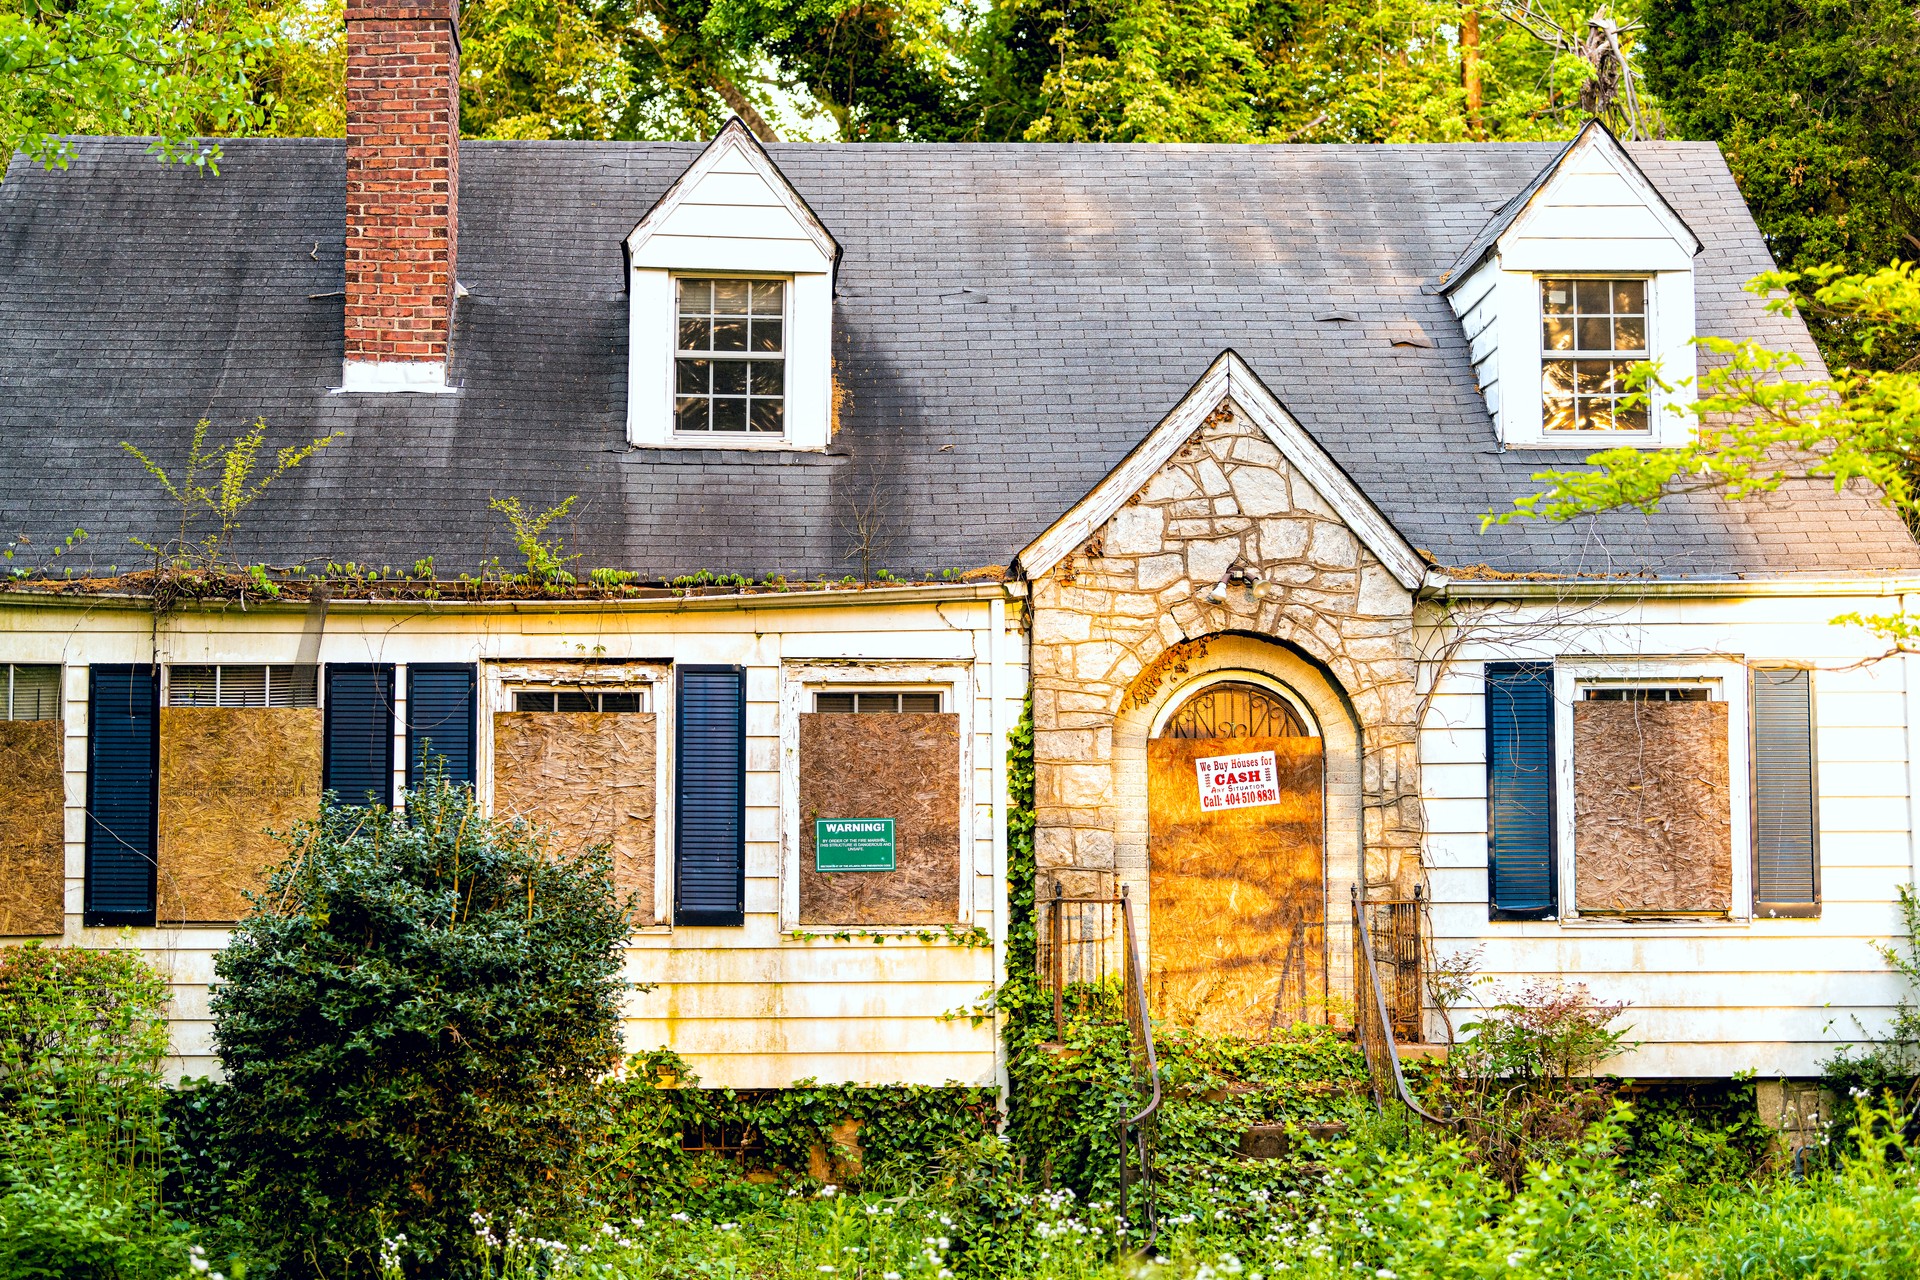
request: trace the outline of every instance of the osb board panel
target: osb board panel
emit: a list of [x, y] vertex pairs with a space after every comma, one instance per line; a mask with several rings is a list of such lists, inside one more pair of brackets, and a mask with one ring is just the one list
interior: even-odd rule
[[552, 834], [550, 849], [570, 857], [602, 843], [610, 847], [617, 890], [638, 902], [632, 922], [640, 927], [654, 923], [657, 723], [655, 713], [500, 712], [494, 715], [494, 810], [499, 816], [521, 816]]
[[[799, 717], [800, 923], [807, 925], [904, 925], [954, 923], [958, 917], [960, 845], [958, 716], [953, 714], [862, 714], [806, 713]], [[895, 822], [895, 871], [822, 873], [815, 870], [815, 821], [839, 818], [892, 818]]]
[[64, 899], [64, 827], [63, 722], [59, 720], [0, 721], [0, 777], [7, 789], [6, 802], [0, 806], [0, 935], [57, 935], [63, 931]]
[[263, 886], [265, 869], [283, 856], [285, 848], [266, 832], [291, 830], [297, 822], [317, 818], [322, 776], [322, 712], [316, 708], [247, 708], [165, 707], [161, 709], [158, 820], [158, 919], [164, 923], [234, 921], [249, 908], [243, 893]]
[[[1153, 739], [1148, 745], [1149, 857], [1149, 990], [1157, 1016], [1212, 1034], [1260, 1035], [1303, 1019], [1325, 1000], [1323, 750], [1320, 738]], [[1203, 813], [1195, 761], [1203, 758], [1261, 752], [1274, 753], [1279, 802]]]
[[1574, 704], [1575, 900], [1580, 911], [1609, 913], [1726, 912], [1731, 908], [1732, 858], [1728, 742], [1728, 703], [1714, 702], [1581, 701]]

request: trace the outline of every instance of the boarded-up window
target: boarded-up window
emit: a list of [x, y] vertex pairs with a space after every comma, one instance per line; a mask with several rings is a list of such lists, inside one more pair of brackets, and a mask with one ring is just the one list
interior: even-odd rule
[[[906, 925], [954, 923], [958, 920], [960, 867], [960, 771], [958, 717], [953, 714], [890, 710], [888, 714], [840, 714], [827, 710], [799, 717], [800, 921], [803, 925]], [[821, 870], [816, 824], [853, 821], [891, 822], [893, 870]]]
[[89, 752], [84, 923], [90, 927], [152, 924], [154, 914], [155, 814], [158, 737], [158, 678], [154, 667], [143, 664], [95, 664], [90, 671]]
[[1806, 670], [1756, 668], [1752, 680], [1752, 717], [1755, 908], [1759, 915], [1809, 915], [1817, 911], [1818, 886], [1814, 788], [1815, 773], [1810, 672]]
[[1731, 908], [1732, 865], [1727, 703], [1707, 700], [1705, 688], [1682, 686], [1674, 689], [1593, 689], [1573, 706], [1576, 903], [1580, 912], [1596, 914], [1726, 914]]
[[615, 883], [620, 894], [638, 899], [632, 923], [645, 926], [654, 923], [656, 775], [656, 716], [639, 711], [640, 692], [562, 691], [518, 691], [514, 711], [494, 714], [494, 808], [497, 815], [526, 817], [547, 833], [550, 850], [569, 857], [596, 845], [607, 845], [613, 859]]
[[1490, 914], [1497, 918], [1544, 918], [1552, 915], [1557, 904], [1554, 850], [1553, 751], [1554, 671], [1551, 662], [1488, 663], [1485, 670], [1488, 791], [1489, 887]]
[[60, 667], [0, 664], [0, 761], [0, 875], [0, 936], [57, 935], [64, 929], [64, 726], [59, 713]]
[[[313, 706], [270, 706], [253, 695], [266, 693], [264, 685], [220, 683], [223, 693], [238, 686], [248, 691], [243, 705], [176, 705], [179, 687], [177, 670], [169, 674], [168, 705], [160, 711], [158, 917], [162, 924], [231, 922], [248, 911], [245, 892], [263, 887], [266, 869], [286, 852], [269, 831], [286, 832], [318, 815], [322, 773], [322, 712]], [[244, 678], [264, 668], [239, 668]]]

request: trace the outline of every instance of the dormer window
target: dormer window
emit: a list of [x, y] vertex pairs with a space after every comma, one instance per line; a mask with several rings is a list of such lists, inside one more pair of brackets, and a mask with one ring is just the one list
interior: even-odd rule
[[833, 436], [834, 281], [840, 247], [746, 127], [736, 117], [640, 220], [626, 240], [629, 298], [628, 443], [641, 448], [825, 452]]
[[682, 277], [677, 280], [674, 427], [676, 433], [759, 433], [776, 436], [784, 432], [786, 287], [781, 280]]
[[1463, 325], [1475, 378], [1502, 448], [1675, 447], [1692, 438], [1692, 419], [1683, 409], [1686, 396], [1652, 383], [1636, 396], [1626, 386], [1630, 366], [1643, 361], [1658, 366], [1660, 383], [1682, 389], [1696, 376], [1694, 262], [1702, 244], [1623, 146], [1599, 123], [1592, 122], [1523, 189], [1499, 208], [1435, 283]]
[[1643, 278], [1593, 279], [1550, 277], [1540, 279], [1542, 351], [1541, 380], [1545, 431], [1649, 431], [1649, 418], [1646, 403], [1628, 404], [1627, 370], [1635, 363], [1647, 360], [1647, 280]]

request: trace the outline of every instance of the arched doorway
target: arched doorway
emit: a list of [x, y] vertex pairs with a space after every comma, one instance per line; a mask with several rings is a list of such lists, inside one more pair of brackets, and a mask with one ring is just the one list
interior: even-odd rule
[[1283, 686], [1253, 672], [1222, 672], [1171, 699], [1147, 743], [1150, 990], [1157, 1016], [1212, 1034], [1262, 1035], [1295, 1022], [1323, 1020], [1327, 978], [1325, 934], [1324, 743], [1304, 703]]

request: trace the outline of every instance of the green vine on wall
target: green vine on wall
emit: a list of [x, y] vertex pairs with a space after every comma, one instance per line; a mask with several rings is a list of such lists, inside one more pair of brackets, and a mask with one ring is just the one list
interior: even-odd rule
[[815, 932], [799, 929], [790, 930], [786, 936], [795, 941], [833, 940], [844, 942], [867, 939], [878, 946], [892, 939], [916, 939], [927, 945], [944, 942], [966, 949], [981, 949], [991, 946], [992, 940], [989, 931], [977, 925], [963, 927], [952, 924], [943, 924], [936, 928], [879, 930], [847, 929], [824, 932]]

